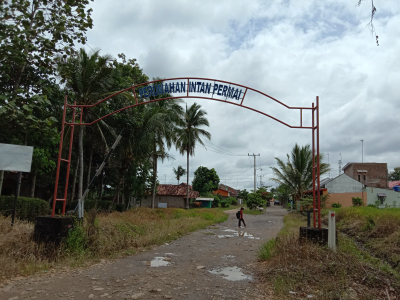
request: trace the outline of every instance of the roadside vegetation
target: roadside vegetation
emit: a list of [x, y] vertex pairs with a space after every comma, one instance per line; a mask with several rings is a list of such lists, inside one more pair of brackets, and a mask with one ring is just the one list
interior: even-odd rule
[[290, 213], [283, 218], [285, 224], [277, 239], [267, 241], [259, 250], [259, 259], [264, 262], [260, 264], [260, 277], [263, 281], [272, 283], [272, 287], [276, 299], [297, 298], [330, 299], [393, 299], [400, 296], [400, 277], [398, 272], [380, 259], [373, 256], [368, 252], [357, 246], [352, 238], [339, 234], [337, 252], [333, 251], [328, 248], [312, 243], [299, 241], [299, 226], [306, 226], [306, 218], [298, 213]]
[[399, 271], [400, 267], [400, 208], [379, 209], [374, 207], [348, 207], [346, 208], [330, 209], [336, 211], [336, 222], [338, 230], [353, 238], [363, 245], [374, 255], [386, 261]]
[[9, 217], [0, 216], [0, 282], [16, 276], [33, 274], [39, 271], [46, 272], [53, 268], [63, 268], [83, 266], [93, 264], [101, 259], [112, 258], [135, 254], [139, 251], [174, 240], [188, 233], [219, 222], [223, 222], [229, 217], [220, 209], [202, 209], [186, 210], [174, 208], [158, 209], [138, 208], [122, 213], [118, 212], [97, 214], [94, 210], [87, 213], [83, 225], [76, 226], [59, 247], [49, 244], [37, 244], [32, 239], [34, 224], [27, 221], [17, 221], [12, 229], [10, 225], [11, 221]]

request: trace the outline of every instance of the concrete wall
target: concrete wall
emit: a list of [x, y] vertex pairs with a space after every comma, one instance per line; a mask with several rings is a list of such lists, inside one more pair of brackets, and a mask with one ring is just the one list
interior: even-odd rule
[[[167, 203], [167, 207], [170, 208], [168, 207], [184, 208], [185, 202], [184, 198], [180, 196], [156, 196], [155, 199], [155, 208], [159, 207], [158, 206], [158, 203]], [[147, 199], [143, 199], [142, 202], [141, 206], [144, 207], [151, 207], [152, 199], [152, 197], [148, 197]]]
[[385, 189], [372, 187], [368, 187], [366, 188], [368, 200], [368, 204], [374, 204], [375, 206], [377, 200], [379, 200], [377, 195], [378, 193], [382, 193], [386, 194], [386, 196], [385, 200], [382, 205], [379, 206], [381, 207], [385, 207], [387, 206], [400, 208], [400, 192], [397, 192], [389, 189]]
[[325, 186], [328, 190], [329, 195], [330, 194], [343, 193], [360, 193], [361, 196], [362, 188], [362, 184], [356, 180], [350, 177], [345, 174], [341, 174], [341, 175], [337, 177], [331, 181], [325, 184]]
[[350, 207], [353, 205], [352, 202], [352, 197], [358, 197], [364, 200], [364, 205], [367, 205], [367, 193], [365, 192], [363, 193], [360, 192], [356, 193], [341, 193], [329, 194], [329, 196], [327, 202], [326, 201], [327, 208], [331, 208], [332, 203], [339, 203], [344, 207]]

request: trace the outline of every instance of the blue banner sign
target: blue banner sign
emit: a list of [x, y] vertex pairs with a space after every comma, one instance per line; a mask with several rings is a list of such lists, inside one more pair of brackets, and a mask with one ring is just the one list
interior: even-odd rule
[[189, 86], [187, 86], [187, 82], [179, 82], [165, 83], [155, 84], [150, 86], [139, 88], [139, 95], [141, 99], [146, 98], [153, 96], [157, 96], [166, 94], [179, 93], [186, 93], [188, 87], [190, 93], [199, 93], [216, 95], [237, 100], [239, 100], [242, 93], [242, 89], [235, 88], [224, 84], [210, 83], [200, 82], [189, 82]]

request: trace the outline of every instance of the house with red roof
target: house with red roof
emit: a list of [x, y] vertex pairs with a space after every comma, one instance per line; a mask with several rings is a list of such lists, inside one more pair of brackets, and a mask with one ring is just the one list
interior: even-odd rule
[[[185, 208], [185, 203], [187, 191], [187, 183], [182, 183], [178, 185], [164, 184], [158, 185], [157, 190], [155, 197], [155, 203], [154, 205], [156, 208], [161, 207], [168, 207]], [[189, 184], [189, 199], [194, 199], [199, 197], [199, 192], [193, 190], [192, 186]], [[152, 196], [148, 196], [147, 199], [142, 200], [142, 207], [151, 207], [152, 201]]]
[[232, 188], [228, 186], [223, 184], [219, 184], [219, 186], [218, 190], [214, 191], [213, 190], [213, 194], [217, 194], [220, 195], [224, 198], [232, 197], [237, 198], [238, 195], [240, 191]]

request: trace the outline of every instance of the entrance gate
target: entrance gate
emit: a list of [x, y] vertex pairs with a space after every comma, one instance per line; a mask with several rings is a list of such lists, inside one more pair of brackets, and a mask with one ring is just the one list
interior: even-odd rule
[[[126, 109], [154, 102], [170, 99], [198, 98], [222, 102], [245, 108], [256, 112], [266, 116], [290, 128], [306, 129], [310, 129], [312, 133], [313, 180], [313, 205], [314, 227], [321, 228], [321, 210], [320, 187], [319, 130], [319, 96], [316, 97], [316, 103], [312, 103], [312, 107], [291, 107], [272, 97], [255, 89], [242, 85], [220, 80], [206, 78], [188, 77], [182, 77], [178, 78], [172, 78], [148, 82], [133, 86], [115, 93], [103, 99], [92, 105], [73, 105], [67, 104], [67, 96], [65, 96], [57, 168], [52, 211], [52, 218], [55, 214], [56, 201], [63, 202], [62, 214], [65, 214], [66, 203], [68, 186], [74, 128], [76, 126], [89, 126], [109, 116], [117, 113]], [[299, 110], [300, 120], [299, 125], [290, 125], [266, 113], [249, 106], [244, 105], [244, 101], [248, 92], [254, 92], [259, 95], [264, 96], [290, 110]], [[98, 119], [90, 123], [82, 123], [82, 114], [83, 108], [91, 108], [111, 99], [117, 95], [129, 91], [133, 93], [135, 100], [134, 104], [121, 108]], [[60, 162], [67, 162], [67, 172], [63, 198], [57, 198], [60, 167]], [[68, 159], [62, 159], [62, 149], [65, 125], [71, 126]], [[310, 110], [312, 118], [312, 126], [303, 126], [303, 110]], [[72, 122], [66, 122], [66, 112], [68, 108], [72, 109]], [[80, 120], [77, 124], [75, 120], [76, 110], [80, 110]], [[170, 97], [159, 98], [150, 100], [150, 97], [160, 96], [170, 93]], [[315, 149], [317, 158], [315, 164]]]

